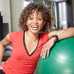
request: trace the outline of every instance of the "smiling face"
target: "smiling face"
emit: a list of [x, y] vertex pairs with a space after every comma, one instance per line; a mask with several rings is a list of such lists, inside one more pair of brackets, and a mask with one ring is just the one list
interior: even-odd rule
[[43, 25], [44, 27], [43, 22], [44, 24], [41, 12], [39, 12], [35, 10], [31, 13], [33, 14], [30, 14], [27, 20], [26, 24], [28, 28], [28, 31], [34, 33], [35, 34], [39, 33], [39, 32], [43, 27]]

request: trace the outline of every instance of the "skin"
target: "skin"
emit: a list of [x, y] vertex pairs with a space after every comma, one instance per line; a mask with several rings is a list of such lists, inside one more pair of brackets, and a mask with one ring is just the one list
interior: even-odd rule
[[8, 34], [4, 39], [0, 41], [0, 63], [2, 60], [4, 50], [4, 46], [10, 44], [11, 43], [10, 40], [10, 34]]
[[36, 11], [31, 12], [33, 13], [28, 17], [26, 24], [28, 28], [28, 32], [30, 32], [37, 35], [43, 27], [44, 25], [43, 26], [44, 23], [41, 13]]
[[[42, 16], [40, 12], [33, 11], [33, 12], [28, 18], [26, 24], [28, 27], [28, 31], [25, 32], [25, 44], [28, 50], [29, 54], [31, 54], [35, 49], [38, 43], [38, 35], [40, 31], [43, 27], [44, 26], [44, 22]], [[47, 55], [46, 54], [50, 53], [48, 52], [49, 50], [49, 48], [51, 48], [55, 42], [56, 40], [56, 38], [51, 38], [52, 36], [57, 35], [59, 39], [61, 39], [69, 37], [74, 36], [74, 28], [70, 28], [66, 29], [57, 31], [53, 31], [48, 33], [49, 38], [48, 42], [44, 45], [41, 53], [41, 57], [42, 55], [43, 57]], [[0, 61], [1, 61], [3, 56], [4, 46], [11, 43], [10, 38], [10, 34], [9, 34], [1, 41], [0, 42]], [[51, 44], [49, 47], [48, 45], [51, 43]]]
[[39, 33], [43, 26], [43, 19], [41, 13], [36, 11], [31, 12], [33, 13], [28, 17], [26, 24], [28, 28], [28, 31], [26, 31], [25, 38], [25, 42], [27, 49], [30, 55], [34, 50], [35, 50], [38, 43], [38, 37]]

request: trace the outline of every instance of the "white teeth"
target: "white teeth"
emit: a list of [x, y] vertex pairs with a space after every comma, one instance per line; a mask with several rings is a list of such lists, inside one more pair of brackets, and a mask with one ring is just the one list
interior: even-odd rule
[[32, 28], [35, 29], [39, 29], [37, 28]]

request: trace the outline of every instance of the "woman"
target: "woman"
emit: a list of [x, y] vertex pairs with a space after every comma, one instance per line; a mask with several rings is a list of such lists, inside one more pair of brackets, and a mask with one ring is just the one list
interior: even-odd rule
[[[74, 36], [74, 34], [71, 34], [74, 32], [74, 28], [70, 28], [65, 30], [50, 32], [47, 33], [45, 32], [49, 26], [49, 30], [51, 27], [51, 19], [48, 9], [42, 5], [32, 3], [30, 4], [25, 8], [23, 10], [19, 21], [20, 23], [20, 27], [22, 28], [22, 32], [13, 32], [8, 34], [0, 43], [0, 62], [2, 59], [4, 48], [6, 45], [10, 44], [13, 48], [11, 56], [5, 63], [1, 65], [2, 69], [1, 71], [5, 73], [6, 74], [33, 74], [35, 70], [37, 63], [40, 57], [41, 56], [39, 55], [44, 56], [48, 53], [48, 50], [46, 50], [50, 47], [51, 48], [54, 43], [57, 39], [58, 37], [58, 39], [62, 39], [68, 37]], [[51, 41], [51, 43], [48, 47], [48, 45]]]

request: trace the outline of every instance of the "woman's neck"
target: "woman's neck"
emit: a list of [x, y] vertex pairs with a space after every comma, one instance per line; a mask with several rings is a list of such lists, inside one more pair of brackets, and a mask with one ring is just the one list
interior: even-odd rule
[[27, 37], [31, 40], [32, 38], [33, 41], [38, 40], [38, 34], [35, 34], [31, 32], [27, 31], [25, 33], [26, 37]]

